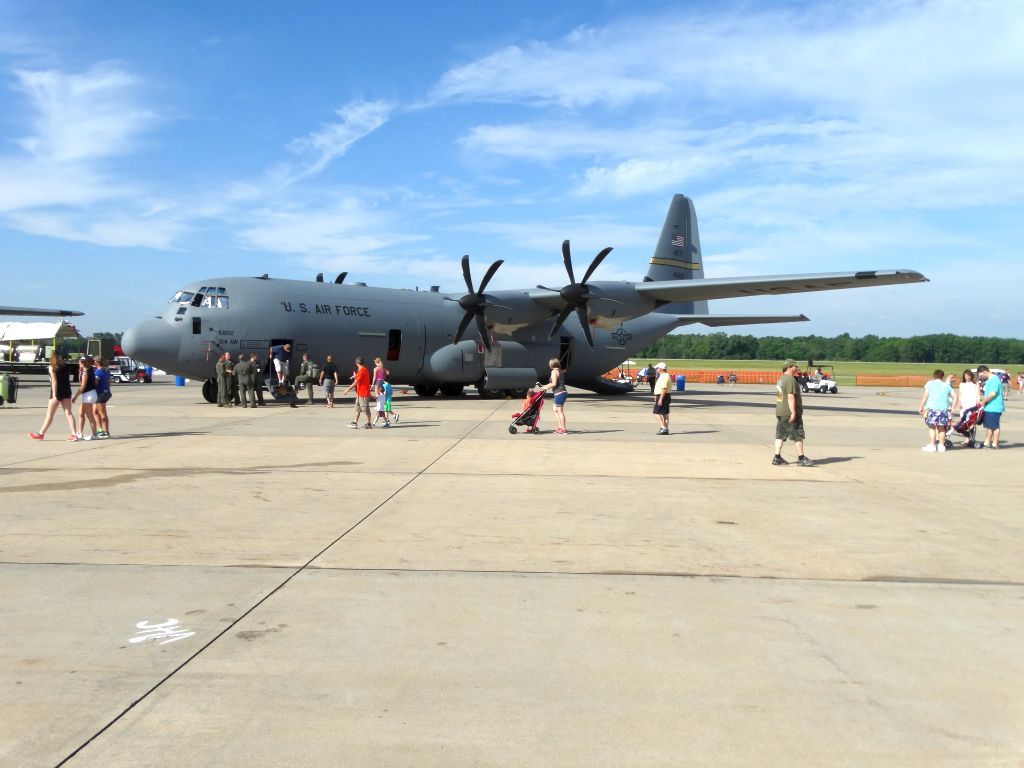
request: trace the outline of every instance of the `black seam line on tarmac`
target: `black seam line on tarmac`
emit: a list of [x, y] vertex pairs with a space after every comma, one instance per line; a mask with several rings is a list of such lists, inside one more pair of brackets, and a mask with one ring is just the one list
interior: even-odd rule
[[[307, 563], [298, 570], [327, 571], [346, 573], [374, 573], [464, 575], [544, 576], [586, 577], [592, 576], [735, 580], [741, 581], [813, 582], [829, 584], [889, 584], [936, 585], [974, 587], [980, 586], [1024, 588], [1024, 582], [1016, 581], [918, 576], [892, 576], [880, 575], [861, 578], [836, 578], [805, 576], [757, 576], [748, 574], [626, 570], [590, 571], [552, 570], [470, 569], [317, 566]], [[0, 561], [0, 566], [36, 567], [40, 566], [122, 568], [158, 568], [165, 569], [188, 568], [273, 570], [293, 570], [296, 566], [252, 564], [213, 565], [200, 563], [176, 564], [95, 562], [30, 562]], [[273, 591], [284, 585], [286, 580]]]
[[235, 620], [224, 628], [137, 698], [56, 765], [55, 768], [59, 768], [66, 764], [96, 739], [112, 727], [137, 705], [143, 701], [216, 642], [287, 585], [293, 579], [311, 566], [313, 562], [319, 558], [368, 519], [422, 475], [427, 469], [453, 450], [474, 431], [492, 417], [498, 410], [506, 405], [502, 400], [494, 409], [463, 435], [456, 440], [433, 460], [396, 489], [366, 514], [314, 555], [304, 564], [297, 568], [292, 567], [292, 571], [285, 579], [252, 605]]

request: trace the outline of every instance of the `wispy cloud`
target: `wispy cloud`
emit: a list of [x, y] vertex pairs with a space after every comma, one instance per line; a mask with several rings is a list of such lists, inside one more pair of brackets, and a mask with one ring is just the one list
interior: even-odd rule
[[353, 144], [375, 131], [387, 122], [394, 105], [385, 101], [354, 101], [337, 110], [336, 114], [341, 118], [339, 122], [322, 125], [319, 130], [313, 132], [306, 136], [293, 140], [288, 146], [289, 150], [304, 157], [306, 161], [304, 175], [312, 175], [321, 172], [335, 159], [344, 155]]
[[72, 74], [51, 70], [41, 71], [15, 70], [17, 81], [16, 87], [28, 98], [35, 114], [32, 133], [18, 140], [18, 145], [31, 157], [56, 163], [65, 163], [110, 157], [131, 152], [135, 141], [157, 118], [153, 112], [139, 106], [132, 96], [139, 83], [135, 78], [114, 64], [98, 64], [86, 72]]
[[[885, 188], [888, 203], [929, 207], [948, 207], [1024, 198], [1024, 187], [1014, 181], [1024, 169], [1024, 145], [1016, 138], [1024, 113], [1024, 55], [1018, 41], [1024, 38], [1024, 17], [1013, 2], [934, 2], [848, 6], [716, 7], [716, 14], [681, 11], [654, 17], [621, 19], [601, 28], [577, 30], [562, 39], [511, 46], [446, 72], [432, 93], [437, 99], [515, 102], [551, 115], [531, 122], [489, 123], [471, 127], [460, 140], [466, 152], [544, 163], [590, 161], [577, 175], [577, 194], [626, 196], [687, 185], [760, 184], [781, 176], [817, 181], [819, 190], [859, 182], [866, 188]], [[949, 30], [957, 29], [955, 53], [951, 52]]]

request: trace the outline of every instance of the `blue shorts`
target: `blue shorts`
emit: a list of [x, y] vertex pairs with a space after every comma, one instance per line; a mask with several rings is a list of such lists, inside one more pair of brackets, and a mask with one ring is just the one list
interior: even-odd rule
[[982, 424], [986, 430], [998, 430], [1000, 427], [1000, 422], [1001, 412], [994, 412], [984, 411], [983, 413]]
[[562, 392], [554, 394], [554, 405], [559, 407], [563, 406], [566, 401], [568, 394], [567, 392]]

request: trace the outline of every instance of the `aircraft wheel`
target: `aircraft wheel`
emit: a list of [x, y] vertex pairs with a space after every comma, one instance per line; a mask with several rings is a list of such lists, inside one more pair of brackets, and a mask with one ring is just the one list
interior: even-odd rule
[[432, 397], [436, 395], [438, 388], [436, 385], [414, 385], [414, 390], [417, 395], [421, 397]]
[[454, 397], [463, 395], [464, 385], [455, 383], [443, 383], [440, 387], [441, 394], [445, 397]]
[[506, 397], [506, 391], [501, 389], [490, 389], [482, 386], [478, 386], [477, 389], [479, 396], [483, 399], [494, 399]]
[[524, 398], [527, 394], [528, 388], [522, 387], [520, 388], [514, 388], [507, 390], [508, 395], [513, 398], [520, 399]]
[[510, 425], [508, 428], [509, 433], [514, 435], [517, 434], [517, 430], [515, 426]]
[[217, 402], [217, 385], [215, 380], [211, 379], [208, 379], [204, 381], [202, 388], [202, 393], [205, 400], [210, 403], [214, 403]]

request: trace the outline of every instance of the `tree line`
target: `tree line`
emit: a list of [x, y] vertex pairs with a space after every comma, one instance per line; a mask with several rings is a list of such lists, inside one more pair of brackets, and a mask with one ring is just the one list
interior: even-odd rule
[[991, 364], [1024, 364], [1024, 340], [992, 337], [970, 337], [951, 334], [937, 334], [908, 337], [882, 337], [871, 335], [852, 337], [846, 333], [833, 337], [811, 335], [794, 337], [738, 335], [718, 332], [707, 334], [682, 334], [666, 336], [637, 354], [642, 358], [743, 359], [777, 360], [791, 357], [800, 360], [826, 360], [923, 363], [984, 362]]

